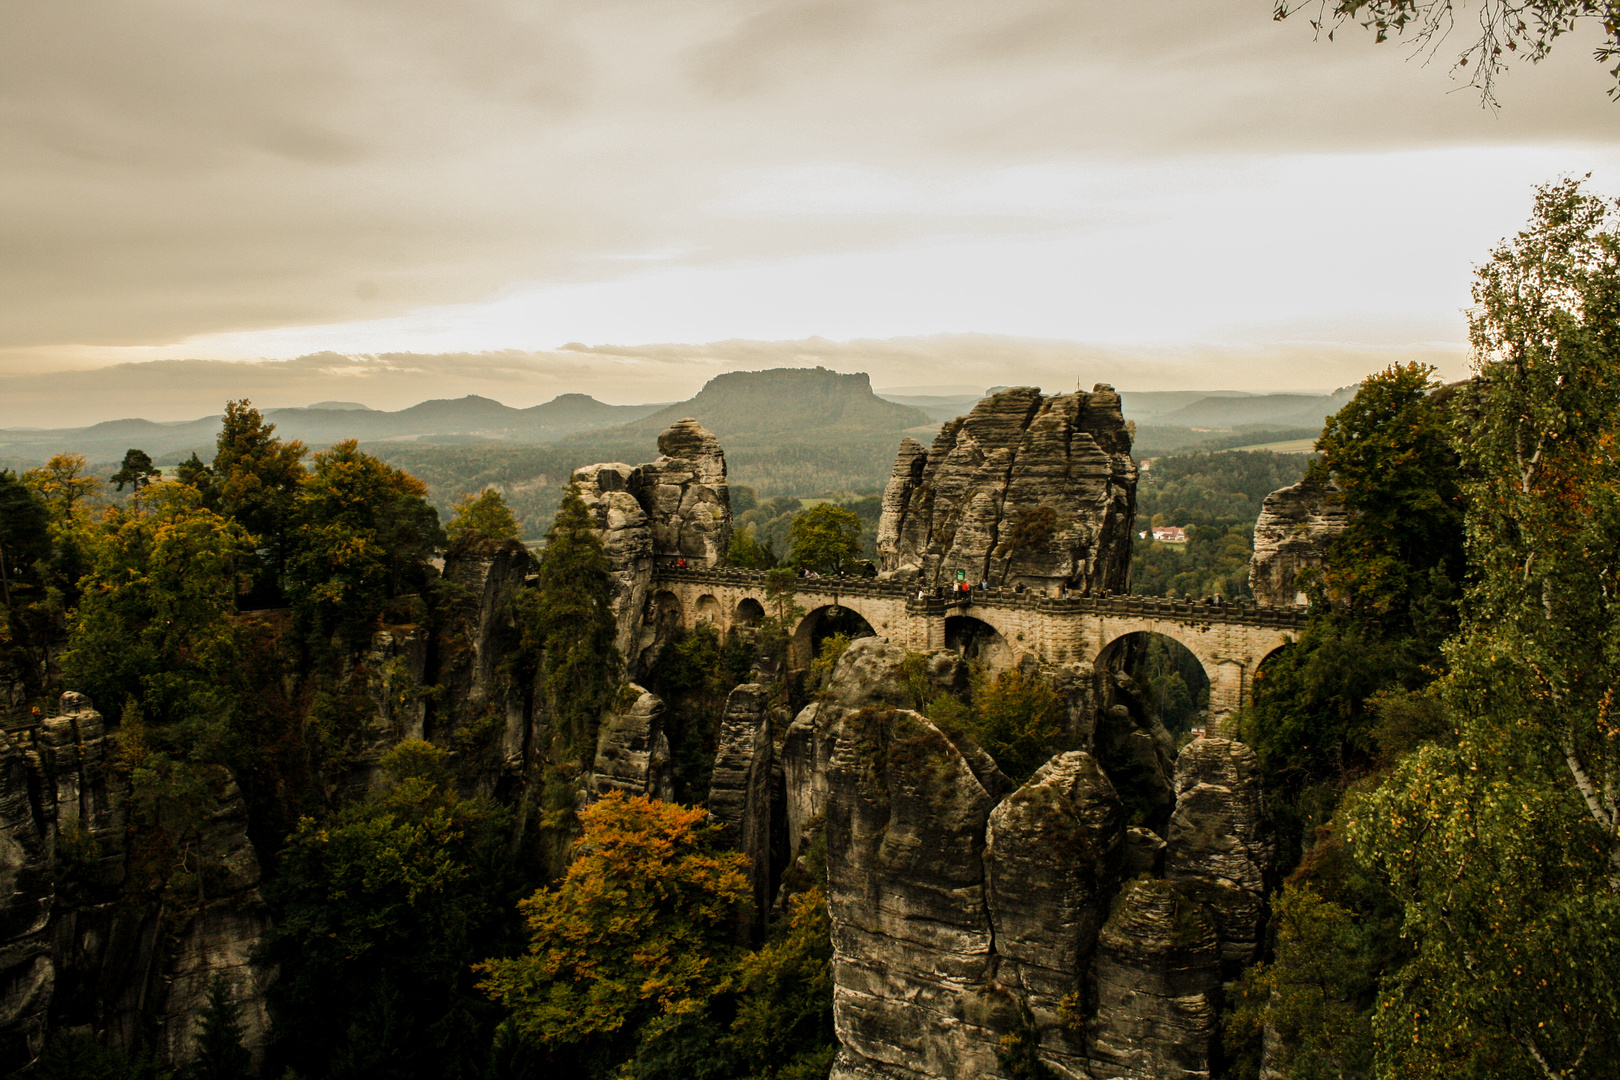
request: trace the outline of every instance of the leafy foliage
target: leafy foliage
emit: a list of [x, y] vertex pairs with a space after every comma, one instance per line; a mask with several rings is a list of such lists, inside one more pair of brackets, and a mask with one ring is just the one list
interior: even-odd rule
[[1015, 667], [993, 675], [978, 667], [973, 671], [967, 703], [950, 696], [937, 697], [925, 710], [927, 716], [953, 737], [964, 733], [991, 755], [1005, 774], [1017, 784], [1026, 780], [1055, 753], [1069, 748], [1065, 699], [1044, 678]]
[[638, 798], [627, 799], [615, 792], [580, 813], [584, 828], [575, 859], [559, 886], [539, 891], [519, 905], [526, 916], [530, 944], [524, 956], [480, 963], [481, 987], [507, 1011], [506, 1029], [524, 1043], [542, 1049], [554, 1064], [587, 1075], [606, 1075], [615, 1064], [631, 1056], [643, 1026], [665, 1027], [700, 1012], [728, 975], [740, 913], [751, 895], [744, 856], [718, 850], [705, 811]]
[[861, 522], [854, 512], [823, 502], [806, 510], [793, 519], [789, 534], [792, 544], [792, 560], [795, 566], [812, 571], [841, 574], [851, 571], [861, 557], [860, 535]]
[[539, 562], [537, 587], [523, 593], [517, 615], [522, 636], [522, 652], [537, 662], [544, 707], [572, 748], [594, 747], [596, 718], [617, 689], [621, 662], [615, 642], [616, 629], [609, 603], [613, 586], [602, 545], [586, 506], [575, 491], [570, 491], [558, 512]]
[[280, 912], [265, 951], [281, 972], [271, 998], [284, 1060], [307, 1077], [356, 1077], [381, 1074], [473, 1077], [482, 1075], [492, 1041], [495, 1013], [474, 991], [470, 964], [512, 947], [515, 925], [511, 915], [518, 870], [507, 851], [508, 812], [486, 799], [461, 799], [450, 782], [445, 750], [408, 739], [382, 761], [393, 783], [324, 821], [304, 818], [283, 849], [269, 898]]
[[132, 491], [137, 492], [161, 476], [161, 471], [155, 467], [150, 456], [143, 450], [132, 448], [126, 452], [119, 469], [110, 479], [115, 484], [118, 491], [122, 492], [126, 484], [130, 486]]
[[[1592, 54], [1601, 63], [1616, 63], [1609, 73], [1618, 83], [1609, 96], [1620, 96], [1620, 20], [1613, 0], [1483, 0], [1478, 18], [1479, 37], [1467, 43], [1455, 65], [1471, 74], [1471, 85], [1479, 89], [1483, 103], [1494, 104], [1495, 81], [1506, 69], [1510, 55], [1537, 63], [1548, 56], [1558, 38], [1574, 31], [1581, 20], [1597, 20], [1606, 36]], [[1404, 37], [1422, 52], [1436, 48], [1454, 26], [1457, 4], [1454, 0], [1303, 0], [1274, 0], [1274, 17], [1280, 21], [1302, 10], [1315, 10], [1311, 24], [1319, 33], [1327, 27], [1330, 40], [1343, 25], [1353, 22], [1372, 32], [1377, 43]]]
[[456, 504], [454, 516], [446, 528], [447, 543], [453, 548], [477, 541], [518, 539], [521, 528], [498, 490], [487, 488], [478, 493], [468, 495]]

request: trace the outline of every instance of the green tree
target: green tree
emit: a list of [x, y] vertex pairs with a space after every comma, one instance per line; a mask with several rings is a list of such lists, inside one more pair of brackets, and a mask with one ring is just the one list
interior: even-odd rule
[[121, 493], [127, 483], [135, 493], [161, 476], [161, 471], [155, 468], [149, 455], [143, 450], [132, 448], [126, 452], [119, 470], [110, 479]]
[[187, 1072], [188, 1080], [241, 1080], [248, 1075], [252, 1057], [242, 1044], [244, 1029], [239, 1017], [239, 1007], [233, 999], [228, 981], [222, 976], [216, 976], [210, 985], [204, 1010], [201, 1015], [195, 1049], [195, 1058]]
[[769, 540], [762, 544], [756, 538], [756, 528], [751, 524], [738, 527], [733, 530], [728, 548], [726, 562], [730, 567], [752, 570], [767, 570], [775, 568], [779, 563]]
[[38, 573], [33, 567], [48, 558], [50, 553], [50, 525], [46, 503], [9, 470], [0, 470], [0, 600], [9, 615], [15, 613], [16, 607], [28, 599], [25, 590], [38, 589]]
[[[1584, 19], [1598, 23], [1606, 37], [1592, 55], [1600, 64], [1620, 61], [1620, 6], [1613, 0], [1482, 0], [1478, 17], [1479, 37], [1466, 43], [1455, 65], [1471, 74], [1471, 84], [1479, 89], [1485, 103], [1494, 104], [1495, 79], [1506, 70], [1509, 57], [1515, 56], [1533, 63], [1546, 58], [1558, 38], [1575, 30]], [[1280, 21], [1302, 10], [1312, 12], [1311, 24], [1319, 33], [1325, 28], [1330, 40], [1346, 23], [1356, 23], [1372, 32], [1380, 44], [1394, 37], [1412, 41], [1420, 51], [1433, 51], [1453, 28], [1458, 7], [1467, 7], [1453, 0], [1274, 0], [1274, 18]], [[1609, 96], [1620, 96], [1620, 62], [1610, 72], [1617, 84]]]
[[[302, 441], [283, 441], [274, 437], [275, 425], [267, 423], [246, 398], [226, 405], [209, 478], [221, 512], [242, 524], [270, 553], [268, 569], [279, 573], [284, 568], [288, 533], [293, 524], [293, 512], [306, 473], [302, 461], [307, 451]], [[195, 475], [194, 467], [187, 471]]]
[[1446, 646], [1447, 672], [1435, 688], [1452, 736], [1419, 744], [1374, 791], [1348, 802], [1340, 815], [1358, 858], [1382, 874], [1401, 906], [1404, 935], [1414, 943], [1415, 957], [1383, 985], [1374, 1021], [1381, 1076], [1591, 1077], [1612, 1075], [1620, 1065], [1620, 856], [1613, 692], [1620, 666], [1615, 640], [1620, 606], [1620, 473], [1612, 450], [1620, 440], [1620, 206], [1584, 193], [1576, 180], [1540, 188], [1530, 227], [1498, 247], [1478, 274], [1471, 327], [1477, 378], [1460, 416], [1458, 443], [1467, 498], [1466, 539], [1470, 565], [1461, 628]]
[[947, 695], [934, 699], [925, 713], [953, 738], [964, 733], [991, 755], [1005, 774], [1017, 784], [1025, 781], [1054, 754], [1070, 748], [1067, 732], [1067, 707], [1063, 698], [1044, 677], [1014, 668], [992, 675], [980, 668], [972, 673], [969, 700], [965, 703]]
[[447, 540], [452, 548], [482, 540], [497, 541], [519, 539], [520, 527], [500, 492], [492, 487], [478, 493], [467, 495], [456, 504], [454, 515], [446, 529]]
[[790, 531], [793, 564], [802, 569], [838, 574], [847, 573], [860, 560], [862, 552], [860, 543], [861, 521], [854, 512], [828, 503], [822, 503], [805, 510], [794, 519]]
[[233, 615], [251, 540], [240, 526], [200, 506], [198, 493], [183, 485], [160, 482], [140, 489], [127, 507], [111, 510], [90, 539], [90, 568], [84, 580], [84, 595], [70, 622], [68, 645], [61, 661], [66, 686], [89, 694], [104, 710], [115, 711], [133, 700], [153, 724], [187, 723], [213, 727], [230, 711], [228, 687], [236, 653]]
[[521, 892], [521, 867], [514, 864], [507, 841], [511, 815], [488, 799], [459, 797], [449, 776], [446, 751], [419, 740], [406, 740], [382, 759], [387, 785], [322, 821], [304, 818], [283, 848], [268, 896], [278, 914], [264, 956], [279, 969], [270, 999], [281, 1055], [303, 1075], [315, 1077], [411, 1076], [476, 1077], [484, 1076], [496, 1021], [495, 1010], [473, 990], [472, 962], [516, 947], [513, 905]]
[[737, 1074], [755, 1080], [816, 1080], [827, 1075], [837, 1048], [832, 1016], [831, 927], [826, 897], [819, 887], [789, 897], [786, 916], [775, 935], [759, 950], [740, 959], [734, 980], [737, 999], [735, 1015], [723, 1043], [738, 1062]]
[[536, 586], [518, 595], [517, 617], [522, 637], [520, 650], [538, 670], [541, 703], [568, 747], [579, 753], [594, 752], [597, 721], [617, 690], [622, 663], [616, 644], [616, 626], [610, 603], [614, 587], [600, 537], [587, 507], [574, 488], [570, 488], [546, 537], [546, 545], [540, 557]]
[[725, 984], [738, 950], [733, 943], [751, 893], [744, 856], [719, 849], [705, 810], [612, 793], [579, 814], [585, 830], [564, 878], [557, 886], [541, 890], [522, 903], [530, 943], [524, 956], [480, 963], [481, 987], [507, 1011], [507, 1032], [575, 1075], [607, 1076], [634, 1056], [637, 1042], [702, 1011]]
[[298, 493], [287, 570], [295, 608], [322, 629], [336, 626], [355, 636], [363, 634], [391, 599], [426, 590], [430, 572], [428, 560], [445, 542], [435, 509], [426, 501], [426, 487], [420, 480], [359, 450], [356, 441], [347, 439], [314, 456], [313, 468], [303, 477]]

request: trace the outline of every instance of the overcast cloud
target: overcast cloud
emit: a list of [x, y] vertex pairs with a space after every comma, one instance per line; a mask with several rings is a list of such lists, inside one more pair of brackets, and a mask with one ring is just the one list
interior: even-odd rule
[[[1449, 78], [1450, 49], [1426, 66], [1362, 36], [1315, 44], [1304, 21], [1273, 24], [1268, 0], [1171, 0], [1147, 5], [1065, 0], [0, 3], [0, 424], [45, 414], [52, 383], [34, 375], [131, 361], [435, 353], [433, 362], [148, 367], [99, 380], [57, 380], [59, 390], [146, 385], [213, 393], [343, 397], [320, 381], [350, 368], [379, 404], [483, 386], [489, 395], [526, 404], [533, 394], [600, 389], [612, 401], [684, 396], [703, 373], [799, 353], [804, 338], [843, 339], [809, 351], [838, 367], [870, 357], [875, 381], [1032, 382], [1115, 363], [1114, 382], [1334, 386], [1395, 347], [1458, 364], [1469, 264], [1525, 218], [1531, 183], [1594, 168], [1599, 188], [1615, 188], [1620, 111], [1605, 98], [1606, 76], [1580, 34], [1539, 67], [1511, 71], [1499, 114]], [[959, 335], [979, 333], [1019, 340], [976, 354]], [[632, 345], [697, 341], [632, 363]], [[944, 380], [943, 371], [983, 365], [982, 377]], [[784, 346], [738, 346], [732, 339], [783, 340]], [[616, 351], [559, 350], [569, 340]]]

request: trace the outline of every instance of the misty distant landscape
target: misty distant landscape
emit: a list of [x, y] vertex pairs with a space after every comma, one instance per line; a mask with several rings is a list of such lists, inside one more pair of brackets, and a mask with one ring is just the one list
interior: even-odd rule
[[[397, 411], [374, 410], [359, 403], [335, 401], [263, 411], [280, 438], [301, 440], [314, 451], [346, 439], [428, 481], [431, 501], [447, 519], [456, 500], [489, 487], [501, 492], [532, 540], [544, 533], [573, 469], [595, 461], [633, 460], [675, 419], [692, 416], [724, 441], [733, 482], [751, 488], [760, 496], [840, 500], [879, 493], [889, 476], [896, 444], [905, 436], [929, 443], [942, 422], [969, 413], [983, 394], [889, 394], [872, 391], [869, 376], [811, 368], [729, 373], [715, 378], [689, 401], [610, 406], [583, 394], [568, 394], [523, 410], [478, 396], [428, 401]], [[1135, 424], [1135, 452], [1140, 456], [1245, 447], [1303, 453], [1351, 391], [1323, 394], [1175, 391], [1124, 392], [1124, 416]], [[158, 466], [171, 469], [194, 454], [210, 460], [222, 419], [215, 415], [182, 422], [154, 422], [133, 417], [74, 429], [0, 429], [0, 463], [19, 470], [36, 467], [56, 453], [83, 454], [97, 473], [113, 474], [128, 448], [144, 449]]]

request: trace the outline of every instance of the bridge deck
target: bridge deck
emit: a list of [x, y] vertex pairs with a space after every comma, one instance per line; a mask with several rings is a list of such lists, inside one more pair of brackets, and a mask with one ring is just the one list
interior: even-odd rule
[[[795, 578], [794, 592], [799, 595], [862, 596], [904, 601], [909, 615], [939, 615], [970, 606], [1023, 610], [1055, 615], [1080, 614], [1139, 616], [1192, 623], [1220, 623], [1263, 627], [1302, 628], [1307, 616], [1303, 609], [1263, 607], [1253, 603], [1227, 603], [1135, 596], [1074, 596], [1066, 599], [1029, 591], [1019, 592], [1006, 588], [974, 589], [965, 593], [949, 591], [938, 597], [932, 588], [922, 600], [917, 598], [918, 587], [900, 582], [848, 577]], [[716, 568], [659, 566], [654, 569], [653, 581], [662, 584], [709, 585], [764, 592], [767, 580], [765, 572]]]

